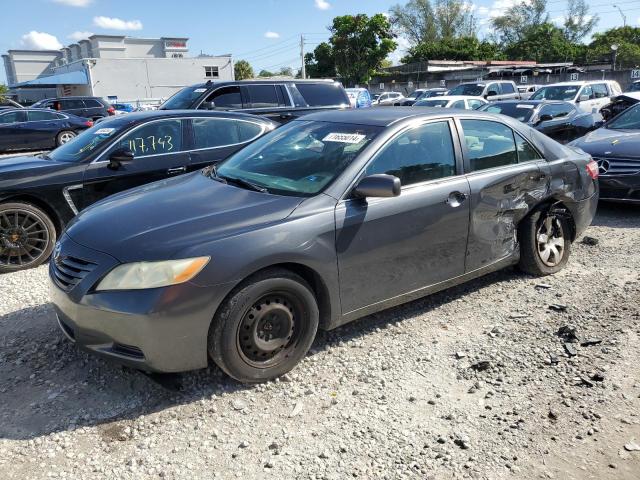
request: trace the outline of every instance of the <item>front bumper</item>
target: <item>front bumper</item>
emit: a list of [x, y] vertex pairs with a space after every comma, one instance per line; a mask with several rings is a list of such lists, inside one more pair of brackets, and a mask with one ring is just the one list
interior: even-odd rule
[[599, 177], [600, 189], [600, 200], [634, 203], [640, 204], [640, 175], [602, 175]]
[[70, 256], [95, 263], [98, 267], [70, 289], [64, 288], [57, 279], [55, 271], [57, 258], [51, 260], [49, 270], [51, 300], [54, 306], [59, 325], [64, 334], [82, 349], [139, 369], [156, 372], [176, 372], [204, 368], [208, 365], [207, 340], [210, 323], [217, 308], [228, 289], [223, 287], [202, 287], [187, 283], [164, 288], [130, 291], [94, 292], [92, 286], [118, 263], [114, 259], [79, 245], [65, 235], [61, 240], [60, 257]]

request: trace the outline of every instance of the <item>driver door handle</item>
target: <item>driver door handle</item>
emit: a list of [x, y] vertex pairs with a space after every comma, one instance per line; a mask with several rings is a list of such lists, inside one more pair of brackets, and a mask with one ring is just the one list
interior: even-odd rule
[[186, 172], [187, 168], [186, 166], [179, 166], [181, 167], [170, 168], [167, 170], [167, 174], [173, 174], [182, 173]]
[[468, 195], [465, 193], [457, 191], [455, 191], [450, 193], [445, 203], [446, 203], [453, 208], [455, 208], [461, 205], [467, 199]]

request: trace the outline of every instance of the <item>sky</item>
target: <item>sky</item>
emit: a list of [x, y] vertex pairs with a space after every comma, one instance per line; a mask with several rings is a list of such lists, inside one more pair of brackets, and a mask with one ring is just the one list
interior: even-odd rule
[[[4, 53], [7, 49], [56, 49], [95, 33], [144, 37], [189, 37], [190, 54], [233, 54], [235, 60], [247, 59], [258, 73], [261, 69], [278, 70], [284, 66], [299, 67], [300, 35], [305, 36], [305, 51], [313, 50], [317, 44], [328, 38], [327, 27], [335, 16], [362, 13], [370, 14], [386, 13], [392, 5], [406, 2], [402, 0], [186, 0], [180, 2], [163, 0], [11, 0], [11, 8], [2, 8], [3, 21], [0, 36], [0, 51]], [[618, 5], [625, 16], [628, 25], [640, 26], [640, 0], [597, 0], [590, 0], [591, 11], [599, 14], [600, 20], [597, 31], [622, 25], [622, 15], [613, 5]], [[489, 32], [489, 18], [499, 15], [517, 0], [467, 0], [480, 24], [479, 33], [481, 37]], [[568, 0], [548, 0], [548, 10], [553, 21], [561, 21]], [[406, 41], [399, 39], [400, 46], [390, 59], [396, 64], [401, 57], [407, 45]], [[5, 73], [3, 67], [0, 71], [0, 83], [5, 83]]]

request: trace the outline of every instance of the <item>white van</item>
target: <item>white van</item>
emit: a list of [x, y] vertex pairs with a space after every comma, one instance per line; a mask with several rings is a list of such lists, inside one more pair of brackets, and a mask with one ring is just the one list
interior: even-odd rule
[[565, 82], [543, 86], [536, 91], [530, 98], [530, 100], [561, 100], [576, 104], [583, 112], [598, 112], [601, 108], [609, 103], [612, 96], [619, 95], [622, 91], [618, 82], [610, 80], [603, 80], [600, 81]]

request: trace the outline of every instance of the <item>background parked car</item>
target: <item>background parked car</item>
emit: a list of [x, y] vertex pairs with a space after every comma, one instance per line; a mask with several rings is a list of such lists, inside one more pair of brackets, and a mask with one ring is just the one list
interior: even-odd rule
[[425, 89], [416, 89], [403, 99], [399, 100], [394, 103], [394, 106], [410, 106], [427, 90]]
[[135, 108], [132, 104], [128, 103], [112, 103], [113, 108], [116, 110], [116, 114], [121, 113], [129, 113], [134, 112]]
[[264, 116], [281, 124], [315, 111], [330, 109], [343, 109], [350, 108], [351, 103], [342, 85], [338, 82], [322, 80], [247, 80], [243, 81], [198, 84], [179, 91], [160, 106], [160, 110], [190, 109], [239, 111]]
[[600, 199], [606, 200], [640, 204], [640, 103], [637, 103], [609, 121], [602, 127], [571, 143], [571, 145], [579, 148], [588, 153], [598, 162], [599, 167]]
[[[154, 111], [127, 114], [104, 121], [46, 155], [5, 158], [0, 160], [0, 272], [14, 271], [37, 266], [47, 260], [63, 227], [83, 208], [116, 192], [202, 168], [220, 161], [275, 127], [275, 123], [264, 118], [236, 113], [180, 111]], [[43, 111], [49, 115], [63, 115], [55, 112]]]
[[392, 106], [397, 103], [402, 102], [405, 98], [402, 93], [398, 92], [383, 92], [373, 104], [376, 106]]
[[498, 113], [509, 116], [525, 123], [548, 136], [561, 143], [566, 143], [580, 137], [602, 125], [603, 121], [602, 115], [583, 112], [574, 104], [568, 102], [554, 101], [527, 100], [529, 101], [510, 101], [492, 102], [480, 108], [480, 110], [493, 113]]
[[372, 106], [372, 100], [369, 91], [365, 88], [349, 88], [345, 90], [349, 98], [350, 102], [352, 108], [368, 108]]
[[61, 97], [42, 100], [32, 105], [33, 108], [47, 108], [62, 112], [70, 113], [77, 116], [94, 120], [105, 117], [115, 115], [115, 109], [110, 103], [99, 97]]
[[628, 92], [639, 92], [640, 90], [640, 80], [636, 80], [638, 81], [634, 81], [629, 87]]
[[0, 153], [11, 150], [48, 149], [62, 145], [71, 140], [82, 131], [93, 126], [93, 121], [67, 113], [55, 112], [45, 109], [21, 108], [17, 109], [0, 111]]
[[565, 82], [548, 85], [542, 87], [531, 96], [529, 100], [551, 100], [566, 101], [578, 105], [580, 109], [588, 113], [601, 111], [599, 110], [610, 102], [610, 97], [618, 95], [622, 93], [619, 84], [614, 81], [605, 80], [601, 81], [577, 82]]
[[435, 88], [430, 88], [424, 91], [416, 100], [416, 101], [423, 100], [429, 98], [437, 97], [447, 95], [449, 91], [447, 88], [439, 87]]
[[21, 104], [11, 99], [5, 97], [1, 100], [0, 101], [0, 110], [20, 108], [25, 108]]
[[517, 87], [520, 95], [520, 98], [524, 100], [529, 99], [540, 87], [540, 85], [522, 85]]
[[455, 108], [471, 110], [475, 110], [489, 103], [481, 97], [453, 96], [447, 95], [420, 100], [414, 103], [413, 107], [430, 107], [451, 108]]
[[449, 90], [448, 95], [471, 96], [478, 96], [491, 101], [513, 99], [521, 99], [515, 82], [511, 81], [487, 81], [485, 82], [468, 82], [462, 83]]
[[628, 108], [640, 102], [640, 91], [635, 92], [626, 92], [611, 98], [611, 101], [599, 110], [605, 120], [608, 120], [621, 113]]

